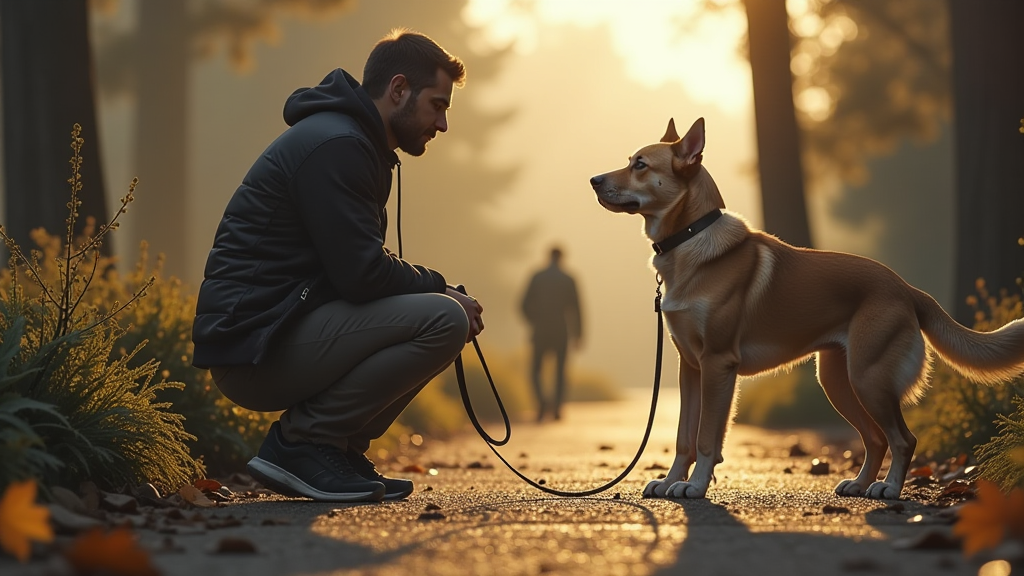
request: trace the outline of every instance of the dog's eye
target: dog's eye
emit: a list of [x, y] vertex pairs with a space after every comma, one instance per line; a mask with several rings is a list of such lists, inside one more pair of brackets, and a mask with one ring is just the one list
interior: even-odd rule
[[635, 170], [641, 170], [646, 168], [648, 166], [644, 162], [638, 159], [639, 160], [636, 160], [633, 166], [634, 171]]

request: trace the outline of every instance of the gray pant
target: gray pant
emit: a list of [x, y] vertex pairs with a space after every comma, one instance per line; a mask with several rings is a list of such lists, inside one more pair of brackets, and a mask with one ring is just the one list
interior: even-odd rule
[[413, 294], [390, 297], [359, 305], [336, 301], [324, 305], [300, 319], [276, 337], [260, 364], [215, 367], [210, 370], [213, 378], [226, 397], [244, 408], [259, 411], [285, 411], [280, 420], [282, 433], [289, 441], [332, 444], [340, 448], [365, 452], [372, 440], [381, 436], [425, 385], [450, 364], [463, 348], [469, 331], [468, 319], [460, 303], [443, 294]]
[[[551, 344], [539, 342], [534, 340], [531, 370], [531, 376], [538, 408], [538, 419], [542, 418], [547, 411], [551, 410], [556, 417], [560, 418], [562, 406], [565, 394], [565, 372], [568, 346], [566, 341]], [[549, 404], [546, 400], [541, 375], [544, 359], [548, 354], [552, 354], [555, 360], [554, 373], [554, 386], [553, 403]]]

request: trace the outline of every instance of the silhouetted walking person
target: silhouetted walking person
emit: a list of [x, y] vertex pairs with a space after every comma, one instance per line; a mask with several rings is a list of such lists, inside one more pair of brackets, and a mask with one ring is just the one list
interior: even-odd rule
[[[549, 266], [537, 272], [531, 279], [521, 304], [522, 313], [531, 326], [533, 349], [531, 375], [538, 407], [538, 421], [542, 420], [549, 409], [556, 420], [561, 418], [561, 408], [565, 394], [565, 369], [568, 347], [570, 341], [577, 347], [582, 337], [582, 325], [578, 295], [575, 280], [560, 267], [562, 251], [556, 247], [551, 249]], [[555, 356], [555, 387], [553, 403], [547, 403], [541, 376], [541, 369], [545, 358], [549, 353]]]

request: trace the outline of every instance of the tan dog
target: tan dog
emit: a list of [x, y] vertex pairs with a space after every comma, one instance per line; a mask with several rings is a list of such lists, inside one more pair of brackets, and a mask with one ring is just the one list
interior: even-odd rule
[[[866, 450], [863, 466], [855, 478], [842, 481], [834, 490], [840, 495], [896, 500], [900, 495], [917, 442], [902, 417], [901, 402], [915, 402], [927, 382], [932, 350], [964, 376], [978, 382], [995, 383], [1024, 373], [1024, 321], [1017, 320], [992, 333], [980, 333], [964, 328], [951, 319], [929, 295], [907, 284], [895, 272], [873, 260], [853, 255], [793, 247], [765, 233], [751, 229], [743, 218], [727, 211], [716, 184], [701, 162], [705, 141], [702, 117], [680, 140], [671, 119], [662, 142], [643, 147], [632, 155], [628, 166], [590, 179], [601, 205], [611, 211], [643, 215], [645, 233], [656, 245], [652, 264], [665, 283], [664, 314], [679, 354], [681, 405], [675, 459], [665, 479], [651, 481], [644, 490], [645, 497], [704, 498], [722, 455], [722, 447], [730, 420], [737, 375], [747, 376], [787, 367], [816, 355], [819, 382], [836, 410], [858, 430]], [[887, 447], [892, 451], [891, 467], [883, 481], [876, 481]]]

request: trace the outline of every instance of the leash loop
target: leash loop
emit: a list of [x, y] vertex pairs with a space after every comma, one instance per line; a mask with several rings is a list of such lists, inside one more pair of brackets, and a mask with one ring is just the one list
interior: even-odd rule
[[[461, 396], [468, 415], [474, 427], [490, 449], [506, 467], [527, 484], [543, 492], [560, 497], [587, 497], [603, 492], [619, 483], [633, 470], [644, 452], [652, 432], [660, 386], [664, 334], [663, 317], [661, 310], [661, 289], [662, 281], [660, 273], [657, 277], [658, 284], [655, 299], [655, 311], [658, 317], [657, 348], [651, 406], [647, 425], [643, 438], [635, 455], [625, 470], [612, 480], [598, 487], [581, 491], [558, 490], [541, 484], [526, 476], [518, 470], [502, 456], [496, 447], [506, 445], [511, 436], [510, 421], [489, 371], [476, 338], [471, 339], [501, 413], [505, 429], [505, 437], [501, 440], [495, 440], [483, 428], [472, 407], [468, 392], [461, 352], [455, 359], [455, 368]], [[465, 287], [460, 284], [454, 288], [465, 295]]]

